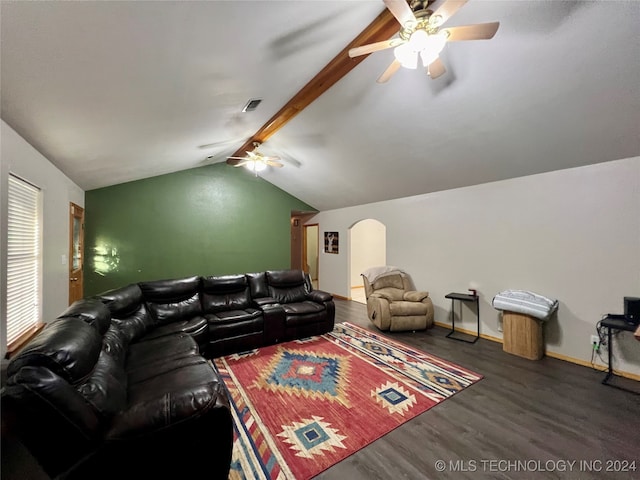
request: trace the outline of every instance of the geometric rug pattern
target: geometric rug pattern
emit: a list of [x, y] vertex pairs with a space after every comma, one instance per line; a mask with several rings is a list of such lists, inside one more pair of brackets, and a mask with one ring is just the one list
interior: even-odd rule
[[411, 419], [480, 380], [482, 376], [459, 366], [349, 323], [336, 324], [333, 331], [324, 335], [293, 341], [214, 359], [213, 363], [223, 379], [230, 397], [234, 424], [234, 445], [230, 479], [299, 480], [309, 479]]

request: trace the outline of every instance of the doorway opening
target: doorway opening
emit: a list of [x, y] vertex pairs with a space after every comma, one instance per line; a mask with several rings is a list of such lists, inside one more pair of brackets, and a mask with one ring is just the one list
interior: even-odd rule
[[386, 226], [378, 220], [372, 219], [365, 219], [355, 223], [350, 228], [349, 242], [350, 254], [350, 298], [354, 301], [361, 303], [366, 303], [364, 290], [364, 286], [361, 275], [367, 268], [386, 265]]
[[318, 224], [304, 225], [303, 236], [303, 253], [304, 265], [303, 270], [309, 274], [314, 289], [318, 289], [318, 275], [319, 253], [319, 228]]
[[[318, 282], [318, 259], [319, 255], [318, 250], [318, 224], [311, 224], [305, 225], [305, 222], [311, 219], [318, 212], [311, 212], [291, 211], [291, 269], [301, 270], [309, 274], [315, 281], [314, 288], [317, 288]], [[312, 232], [307, 232], [307, 227], [316, 227], [315, 234]]]

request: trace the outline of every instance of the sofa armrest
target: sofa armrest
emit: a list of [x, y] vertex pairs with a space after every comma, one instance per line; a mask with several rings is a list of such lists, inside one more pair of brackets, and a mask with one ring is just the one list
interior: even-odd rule
[[[160, 403], [140, 404], [133, 406], [130, 414], [116, 419], [103, 445], [57, 479], [62, 480], [110, 480], [116, 478], [197, 478], [206, 468], [208, 479], [228, 479], [233, 441], [233, 421], [226, 392], [221, 383], [197, 386], [189, 392], [185, 391], [169, 398], [160, 399]], [[211, 455], [215, 455], [215, 461], [211, 461]], [[176, 461], [176, 459], [188, 459], [188, 461]]]
[[429, 297], [429, 292], [423, 291], [407, 291], [409, 292], [405, 292], [403, 296], [403, 300], [407, 301], [418, 302], [422, 302], [425, 298]]
[[312, 291], [306, 294], [306, 295], [308, 299], [317, 303], [322, 303], [327, 302], [333, 299], [333, 296], [327, 292], [319, 290], [312, 290]]
[[388, 302], [401, 301], [403, 300], [403, 292], [399, 290], [395, 289], [383, 289], [375, 292], [370, 295], [370, 297], [378, 298], [382, 298], [388, 301]]
[[278, 303], [276, 299], [272, 297], [262, 297], [260, 298], [255, 298], [253, 299], [254, 303], [261, 307], [266, 306], [264, 305], [269, 305]]

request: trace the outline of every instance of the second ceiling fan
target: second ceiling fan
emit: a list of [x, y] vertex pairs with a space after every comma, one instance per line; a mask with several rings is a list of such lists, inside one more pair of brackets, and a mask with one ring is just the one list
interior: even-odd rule
[[469, 0], [447, 0], [438, 8], [434, 11], [427, 8], [430, 1], [411, 1], [411, 8], [406, 0], [383, 0], [385, 5], [401, 25], [398, 36], [388, 40], [349, 49], [349, 57], [355, 57], [394, 47], [394, 60], [378, 79], [377, 83], [386, 83], [401, 66], [408, 68], [416, 69], [420, 58], [430, 78], [434, 79], [444, 74], [446, 70], [439, 55], [447, 42], [484, 39], [492, 39], [498, 29], [500, 22], [494, 22], [445, 28], [441, 26]]
[[265, 169], [269, 166], [279, 168], [284, 165], [279, 161], [281, 157], [273, 156], [266, 156], [256, 150], [262, 145], [258, 142], [253, 142], [254, 151], [247, 151], [247, 157], [236, 157], [234, 156], [228, 157], [227, 163], [231, 164], [236, 167], [244, 166], [250, 170], [256, 173]]

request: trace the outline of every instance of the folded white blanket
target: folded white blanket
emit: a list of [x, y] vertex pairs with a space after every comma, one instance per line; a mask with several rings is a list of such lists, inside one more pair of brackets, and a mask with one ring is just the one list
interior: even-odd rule
[[559, 304], [558, 300], [539, 295], [529, 291], [517, 290], [507, 290], [497, 294], [493, 299], [493, 307], [499, 310], [505, 310], [528, 315], [543, 320], [547, 320], [557, 309]]
[[360, 274], [367, 278], [370, 283], [372, 283], [378, 278], [382, 276], [397, 273], [405, 273], [397, 267], [391, 266], [378, 266], [376, 267], [370, 267]]

